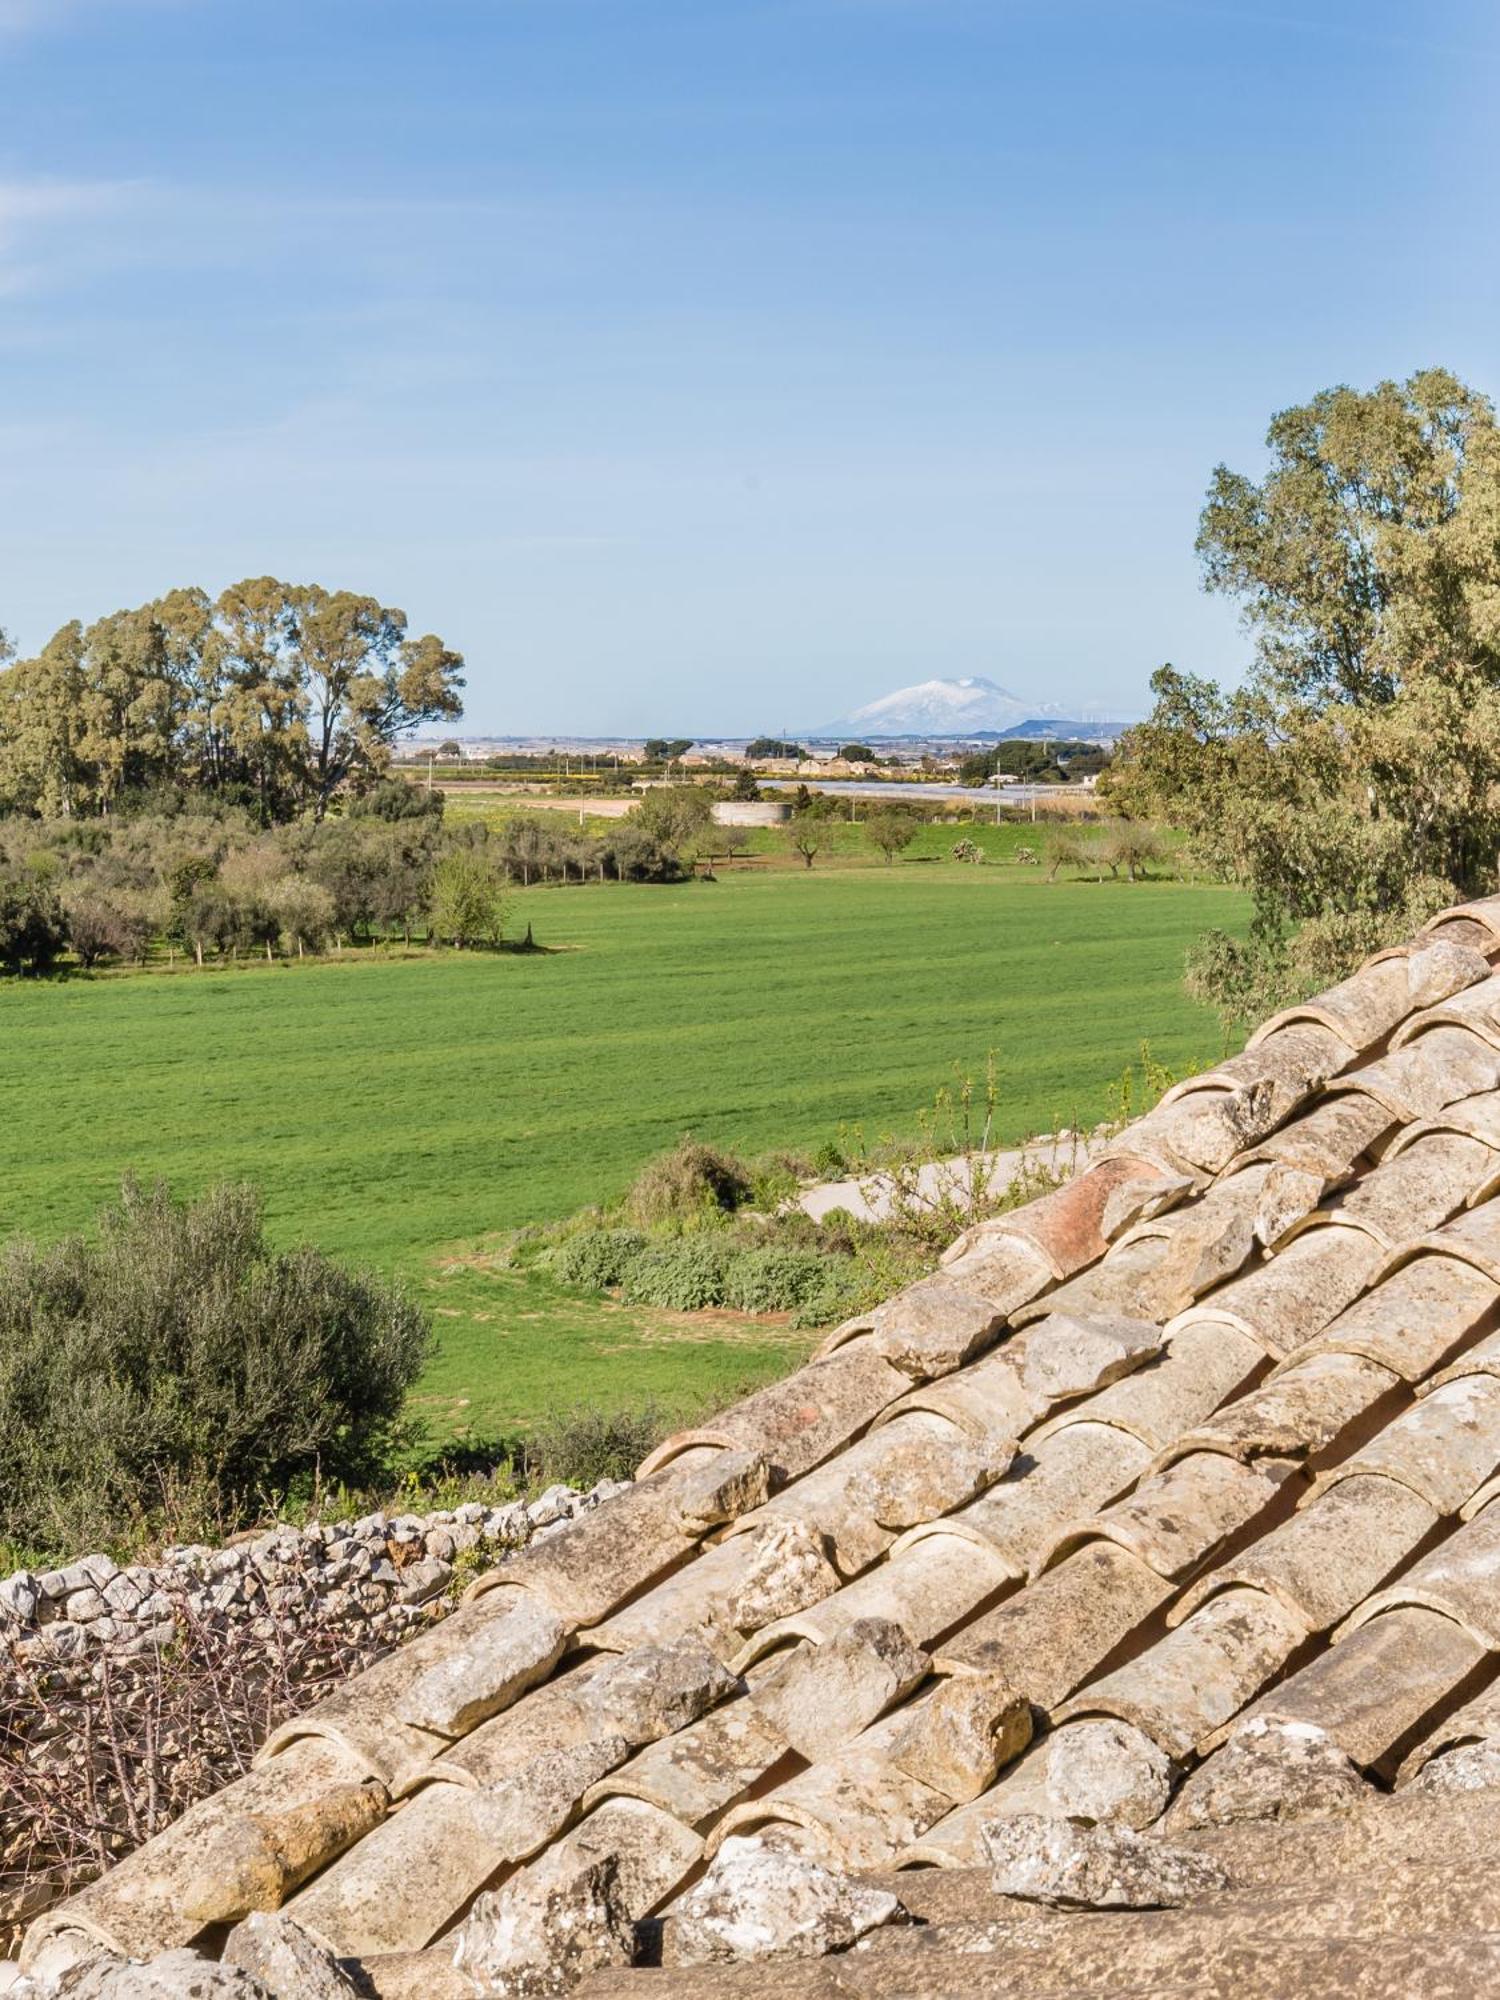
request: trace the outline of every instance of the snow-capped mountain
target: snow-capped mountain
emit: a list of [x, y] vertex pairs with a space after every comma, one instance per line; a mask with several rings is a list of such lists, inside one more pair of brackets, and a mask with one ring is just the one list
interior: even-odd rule
[[1091, 734], [1111, 733], [1135, 718], [1099, 710], [1028, 701], [984, 677], [972, 676], [956, 679], [934, 679], [896, 691], [806, 733], [816, 738], [969, 737], [981, 734], [1023, 733], [1027, 724], [1055, 718], [1083, 727]]

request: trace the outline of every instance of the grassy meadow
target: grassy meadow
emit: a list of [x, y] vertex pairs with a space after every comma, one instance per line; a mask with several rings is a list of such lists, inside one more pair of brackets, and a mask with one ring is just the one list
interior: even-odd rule
[[869, 1139], [907, 1132], [955, 1067], [979, 1076], [992, 1049], [1002, 1077], [1001, 1139], [1097, 1118], [1141, 1042], [1178, 1071], [1215, 1058], [1219, 1029], [1180, 989], [1182, 949], [1207, 924], [1235, 921], [1241, 902], [1232, 890], [1173, 882], [1045, 884], [1038, 869], [905, 860], [893, 867], [728, 869], [714, 882], [536, 888], [516, 896], [509, 928], [534, 927], [538, 955], [352, 953], [315, 964], [7, 983], [0, 991], [5, 1038], [3, 1231], [49, 1237], [85, 1224], [128, 1170], [190, 1190], [229, 1176], [261, 1186], [274, 1235], [401, 1275], [428, 1293], [441, 1342], [418, 1401], [435, 1437], [495, 1437], [558, 1405], [729, 1392], [788, 1365], [786, 1330], [725, 1315], [720, 1323], [568, 1299], [491, 1261], [500, 1233], [619, 1195], [643, 1161], [687, 1131], [746, 1152], [813, 1144], [858, 1124]]

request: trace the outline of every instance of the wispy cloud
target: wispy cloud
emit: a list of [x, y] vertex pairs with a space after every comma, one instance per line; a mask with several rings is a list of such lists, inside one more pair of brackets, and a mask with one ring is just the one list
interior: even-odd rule
[[114, 222], [144, 195], [146, 183], [130, 181], [42, 179], [28, 180], [0, 180], [0, 297], [13, 297], [46, 288], [74, 269], [85, 254], [82, 240], [100, 222]]
[[198, 0], [0, 0], [0, 39], [65, 31], [86, 14], [124, 14], [127, 10], [158, 11], [166, 7], [198, 4]]

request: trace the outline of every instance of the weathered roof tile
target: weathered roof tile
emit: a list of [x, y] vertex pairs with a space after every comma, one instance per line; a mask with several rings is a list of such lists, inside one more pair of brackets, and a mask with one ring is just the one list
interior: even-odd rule
[[1461, 1690], [1487, 1665], [1486, 1647], [1452, 1619], [1426, 1608], [1404, 1607], [1390, 1611], [1350, 1633], [1252, 1706], [1247, 1715], [1308, 1724], [1322, 1730], [1361, 1767], [1392, 1777], [1404, 1746], [1427, 1717]]
[[1215, 1596], [1135, 1660], [1083, 1688], [1059, 1712], [1059, 1721], [1093, 1714], [1112, 1715], [1141, 1729], [1170, 1757], [1180, 1760], [1203, 1748], [1209, 1738], [1284, 1668], [1308, 1636], [1308, 1628], [1288, 1606], [1257, 1590], [1237, 1586]]
[[1329, 1632], [1366, 1596], [1408, 1559], [1438, 1525], [1439, 1511], [1406, 1485], [1371, 1472], [1357, 1472], [1325, 1491], [1257, 1541], [1197, 1581], [1171, 1615], [1185, 1617], [1209, 1596], [1238, 1584], [1264, 1591], [1297, 1615], [1311, 1632]]

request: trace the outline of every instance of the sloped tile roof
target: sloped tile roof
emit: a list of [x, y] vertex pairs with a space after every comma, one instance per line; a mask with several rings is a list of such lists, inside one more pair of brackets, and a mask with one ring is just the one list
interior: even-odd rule
[[[247, 1852], [271, 1855], [287, 1910], [337, 1953], [378, 1961], [441, 1940], [477, 1894], [556, 1845], [617, 1856], [635, 1915], [662, 1909], [729, 1837], [754, 1832], [846, 1869], [974, 1868], [985, 1819], [1036, 1802], [1072, 1733], [1109, 1718], [1170, 1766], [1180, 1802], [1200, 1795], [1233, 1732], [1254, 1717], [1316, 1728], [1380, 1785], [1410, 1785], [1432, 1755], [1500, 1733], [1500, 978], [1500, 896], [1450, 911], [1331, 991], [1266, 1023], [1241, 1054], [1174, 1089], [1066, 1187], [962, 1235], [937, 1274], [834, 1333], [810, 1364], [652, 1454], [630, 1490], [480, 1578], [460, 1610], [275, 1734], [251, 1772], [32, 1926], [26, 1954], [73, 1932], [137, 1956], [213, 1935], [237, 1915]], [[1032, 1993], [1054, 1990], [1033, 1961], [1056, 1926], [1035, 1914], [1024, 1937]], [[1176, 1990], [1145, 1944], [1139, 1990]], [[1029, 1749], [1010, 1725], [1020, 1693], [1036, 1721]]]

